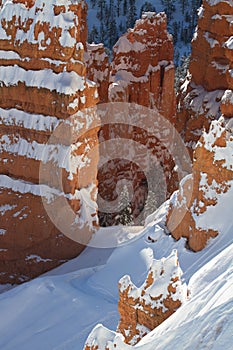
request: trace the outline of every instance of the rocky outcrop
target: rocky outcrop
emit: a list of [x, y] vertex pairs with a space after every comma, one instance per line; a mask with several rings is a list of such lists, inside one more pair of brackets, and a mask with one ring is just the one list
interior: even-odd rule
[[222, 124], [218, 121], [213, 121], [210, 127], [209, 133], [205, 132], [200, 139], [194, 151], [193, 172], [181, 182], [179, 190], [174, 196], [171, 205], [167, 220], [167, 225], [174, 238], [186, 237], [188, 247], [194, 251], [198, 251], [204, 248], [210, 238], [215, 237], [222, 232], [224, 225], [224, 218], [222, 223], [216, 222], [215, 218], [220, 210], [227, 213], [232, 208], [231, 204], [233, 180], [232, 156], [233, 152], [233, 143], [232, 130], [226, 125], [222, 117]]
[[233, 14], [233, 7], [232, 2], [204, 0], [202, 6], [199, 11], [199, 17], [197, 29], [192, 42], [192, 52], [188, 76], [181, 88], [181, 93], [178, 100], [178, 112], [176, 124], [177, 129], [182, 132], [186, 143], [192, 153], [195, 146], [201, 135], [203, 129], [208, 130], [210, 124], [213, 119], [218, 119], [222, 113], [227, 117], [232, 116], [233, 110], [230, 95], [231, 97], [233, 85], [231, 73], [233, 60], [232, 51], [232, 26], [231, 17]]
[[[120, 38], [113, 49], [113, 59], [111, 64], [108, 91], [108, 102], [117, 102], [141, 105], [157, 111], [167, 120], [171, 123], [175, 122], [174, 68], [173, 59], [173, 44], [172, 37], [167, 31], [166, 13], [159, 13], [145, 12], [141, 19], [136, 21], [135, 26]], [[102, 125], [99, 134], [100, 145], [109, 142], [113, 139], [126, 139], [133, 140], [134, 144], [129, 142], [125, 148], [121, 147], [120, 157], [104, 156], [111, 160], [100, 168], [98, 173], [99, 191], [99, 198], [111, 202], [116, 199], [116, 186], [124, 179], [132, 182], [134, 197], [130, 205], [131, 213], [135, 223], [141, 221], [137, 218], [145, 206], [148, 194], [148, 173], [152, 172], [150, 167], [162, 169], [162, 175], [165, 179], [166, 187], [162, 202], [158, 201], [159, 206], [178, 186], [178, 179], [172, 155], [160, 139], [153, 134], [153, 130], [146, 127], [147, 121], [144, 121], [144, 128], [133, 122], [134, 118], [133, 113], [124, 124], [123, 118], [121, 123], [117, 122], [115, 117], [116, 111], [109, 111], [113, 115], [112, 119], [116, 121], [113, 125]], [[104, 225], [111, 225], [116, 223], [116, 218], [122, 213], [116, 212], [106, 213], [102, 211], [100, 201], [98, 199], [100, 223]], [[143, 145], [145, 150], [144, 154], [135, 150], [135, 143]], [[89, 76], [98, 84], [98, 73]], [[156, 111], [153, 116], [155, 125], [158, 120]], [[89, 46], [93, 53], [100, 52]], [[136, 152], [138, 156], [133, 159], [131, 155]], [[107, 67], [104, 62], [104, 72], [108, 72]], [[88, 64], [88, 70], [92, 71], [92, 65]], [[106, 93], [99, 92], [101, 96], [106, 96]], [[143, 121], [145, 111], [141, 111]], [[147, 111], [147, 119], [152, 118]], [[148, 154], [152, 154], [152, 158], [148, 159]], [[98, 63], [94, 64], [98, 71]], [[104, 84], [102, 90], [107, 91]], [[107, 101], [101, 97], [99, 101]], [[125, 106], [126, 111], [129, 106]], [[93, 59], [94, 63], [97, 59]], [[154, 177], [158, 176], [154, 173]]]
[[181, 281], [182, 271], [179, 266], [177, 251], [174, 250], [168, 258], [160, 260], [154, 260], [149, 270], [146, 281], [138, 288], [133, 284], [129, 276], [124, 276], [119, 282], [119, 291], [120, 297], [118, 306], [120, 315], [120, 321], [118, 327], [117, 333], [106, 330], [103, 326], [99, 325], [94, 329], [88, 338], [85, 345], [85, 350], [95, 349], [106, 350], [112, 346], [117, 349], [132, 349], [125, 345], [123, 341], [130, 345], [134, 345], [144, 336], [160, 324], [180, 307], [183, 302], [187, 299], [187, 285]]
[[137, 343], [144, 335], [148, 333], [160, 324], [180, 307], [187, 297], [187, 286], [181, 282], [182, 271], [179, 266], [177, 252], [174, 250], [168, 258], [160, 260], [154, 260], [151, 266], [145, 283], [138, 289], [131, 281], [130, 276], [124, 276], [119, 282], [119, 291], [120, 297], [118, 306], [120, 315], [120, 321], [118, 327], [118, 331], [124, 335], [126, 343], [133, 345]]
[[122, 36], [115, 45], [113, 49], [113, 60], [111, 70], [109, 93], [109, 100], [114, 102], [119, 101], [124, 101], [141, 105], [152, 108], [156, 107], [163, 116], [172, 121], [176, 115], [175, 106], [174, 80], [173, 47], [173, 41], [172, 37], [167, 31], [167, 19], [165, 13], [144, 12], [140, 20], [137, 20], [133, 29], [129, 29], [127, 33]]
[[[223, 229], [216, 223], [214, 223], [214, 213], [231, 190], [232, 170], [229, 165], [232, 143], [230, 134], [232, 134], [233, 101], [232, 68], [233, 61], [232, 50], [232, 24], [233, 6], [232, 2], [204, 0], [199, 12], [198, 26], [192, 42], [192, 52], [188, 75], [181, 88], [181, 93], [179, 97], [177, 121], [176, 126], [183, 135], [187, 146], [193, 156], [193, 174], [181, 182], [179, 190], [172, 203], [168, 217], [167, 224], [174, 238], [186, 237], [188, 246], [194, 251], [198, 251], [204, 248], [210, 238], [218, 235]], [[219, 121], [212, 122], [214, 118]]]
[[[1, 165], [0, 186], [0, 233], [0, 283], [16, 283], [24, 281], [56, 266], [67, 259], [76, 256], [83, 248], [90, 238], [93, 228], [97, 224], [96, 201], [96, 180], [98, 152], [91, 159], [88, 155], [89, 148], [98, 145], [97, 128], [95, 128], [96, 116], [91, 108], [98, 101], [95, 85], [87, 80], [84, 59], [84, 45], [86, 38], [86, 4], [82, 1], [74, 2], [69, 0], [62, 2], [54, 1], [46, 2], [41, 0], [29, 1], [9, 1], [3, 0], [0, 15], [0, 161]], [[69, 207], [72, 211], [76, 224], [76, 240], [83, 244], [77, 243], [65, 237], [59, 226], [59, 220], [64, 222], [63, 214]], [[90, 235], [79, 240], [78, 233], [83, 226], [88, 226]], [[89, 209], [84, 208], [83, 203], [88, 201], [92, 204]], [[88, 116], [83, 110], [89, 106]], [[52, 208], [49, 214], [46, 205]], [[59, 198], [61, 205], [56, 205]], [[54, 220], [50, 220], [52, 214]]]
[[87, 78], [96, 83], [98, 91], [99, 99], [102, 104], [108, 102], [108, 97], [109, 77], [110, 71], [109, 58], [107, 54], [103, 44], [93, 44], [95, 43], [89, 44], [87, 42], [86, 48], [85, 59], [85, 63], [87, 67]]

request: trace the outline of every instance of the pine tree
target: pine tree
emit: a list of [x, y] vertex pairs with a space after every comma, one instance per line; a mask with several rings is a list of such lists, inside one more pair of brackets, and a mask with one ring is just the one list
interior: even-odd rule
[[116, 225], [122, 224], [123, 225], [128, 225], [133, 223], [133, 219], [131, 207], [129, 198], [129, 194], [128, 189], [126, 185], [124, 185], [119, 197], [118, 215], [117, 215], [115, 219], [116, 221]]
[[94, 25], [93, 24], [92, 30], [89, 32], [88, 37], [88, 42], [90, 43], [97, 42], [99, 38], [99, 33], [97, 27]]
[[137, 12], [136, 11], [135, 0], [129, 0], [129, 7], [128, 7], [126, 22], [127, 28], [132, 28], [134, 26], [136, 19]]
[[109, 13], [108, 30], [108, 47], [112, 48], [116, 41], [118, 37], [118, 33], [116, 24], [115, 15], [115, 11], [114, 0], [110, 0], [109, 7]]

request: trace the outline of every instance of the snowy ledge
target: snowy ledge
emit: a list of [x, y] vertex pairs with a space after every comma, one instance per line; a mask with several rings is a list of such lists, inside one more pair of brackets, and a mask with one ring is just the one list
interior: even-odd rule
[[28, 193], [36, 196], [40, 196], [46, 199], [49, 204], [57, 197], [63, 197], [69, 200], [79, 200], [82, 202], [85, 198], [85, 203], [88, 203], [90, 208], [94, 211], [97, 207], [96, 203], [91, 199], [91, 193], [95, 185], [90, 183], [89, 187], [80, 189], [80, 190], [76, 189], [74, 194], [69, 193], [65, 193], [55, 188], [53, 188], [47, 185], [41, 184], [36, 184], [22, 180], [17, 179], [13, 179], [6, 175], [0, 175], [0, 188], [9, 189], [14, 192], [18, 192], [22, 194]]
[[32, 130], [41, 131], [53, 131], [59, 123], [59, 121], [56, 117], [50, 116], [46, 116], [38, 114], [31, 114], [24, 111], [18, 110], [13, 108], [8, 110], [0, 108], [0, 125], [11, 126], [16, 126], [21, 127]]
[[64, 72], [56, 74], [50, 69], [46, 69], [38, 71], [29, 70], [25, 70], [16, 65], [12, 66], [0, 66], [0, 86], [15, 86], [22, 82], [28, 87], [44, 88], [51, 91], [55, 91], [61, 94], [70, 95], [76, 94], [79, 91], [83, 91], [85, 88], [85, 81], [84, 77], [79, 76], [76, 72]]
[[[89, 165], [90, 159], [84, 153], [76, 155], [73, 153], [81, 146], [81, 142], [77, 142], [76, 144], [71, 144], [67, 146], [60, 144], [45, 144], [39, 143], [35, 141], [29, 142], [25, 138], [16, 137], [13, 139], [6, 135], [3, 135], [0, 139], [0, 151], [7, 152], [13, 154], [17, 156], [21, 156], [46, 163], [53, 162], [57, 167], [65, 169], [69, 172], [75, 174], [77, 170], [85, 167]], [[84, 151], [89, 151], [89, 147], [87, 144]]]
[[[36, 44], [39, 43], [40, 49], [43, 50], [50, 44], [49, 38], [44, 45], [45, 37], [44, 32], [40, 32], [37, 38], [35, 38], [36, 26], [42, 23], [48, 24], [50, 31], [53, 28], [62, 28], [59, 40], [60, 45], [64, 47], [73, 47], [76, 43], [76, 35], [78, 23], [78, 16], [69, 8], [74, 4], [74, 0], [59, 1], [61, 0], [53, 0], [47, 1], [41, 0], [37, 0], [31, 8], [26, 8], [22, 3], [15, 3], [10, 0], [2, 0], [1, 16], [1, 20], [8, 22], [12, 21], [14, 15], [16, 18], [16, 24], [21, 23], [28, 23], [32, 18], [33, 20], [30, 25], [30, 29], [26, 31], [17, 28], [15, 40], [21, 44], [26, 40], [30, 43]], [[0, 27], [0, 35], [1, 39], [9, 40], [10, 39], [2, 25]], [[65, 12], [61, 12], [55, 15], [54, 10], [54, 6], [62, 6], [65, 8]], [[85, 3], [81, 0], [79, 1], [75, 1], [75, 5]], [[71, 36], [72, 29], [74, 29], [74, 34]]]

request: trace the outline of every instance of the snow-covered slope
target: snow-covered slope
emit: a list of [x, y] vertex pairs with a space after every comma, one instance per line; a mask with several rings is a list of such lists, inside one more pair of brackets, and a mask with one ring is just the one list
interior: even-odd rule
[[[7, 350], [56, 350], [82, 350], [86, 339], [92, 329], [99, 323], [112, 330], [116, 329], [119, 318], [117, 310], [118, 296], [118, 281], [125, 274], [129, 274], [135, 285], [140, 286], [144, 281], [153, 258], [159, 259], [170, 255], [172, 249], [177, 249], [181, 268], [185, 272], [183, 277], [188, 284], [190, 295], [189, 300], [172, 316], [138, 343], [135, 348], [145, 350], [164, 349], [199, 349], [230, 350], [232, 346], [233, 320], [233, 297], [232, 293], [233, 279], [233, 245], [232, 230], [219, 235], [216, 239], [212, 240], [203, 251], [196, 253], [186, 250], [184, 238], [175, 243], [172, 237], [165, 234], [162, 228], [168, 203], [165, 203], [158, 211], [147, 220], [147, 225], [136, 238], [116, 248], [97, 249], [89, 247], [77, 258], [41, 277], [1, 294], [0, 299], [1, 316], [0, 321], [0, 350]], [[95, 245], [98, 238], [98, 234], [95, 238]], [[229, 217], [229, 228], [231, 221]], [[101, 240], [101, 231], [99, 235]]]

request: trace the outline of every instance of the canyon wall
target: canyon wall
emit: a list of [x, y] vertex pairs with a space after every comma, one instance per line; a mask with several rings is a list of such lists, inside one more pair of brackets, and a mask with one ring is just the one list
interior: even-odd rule
[[[94, 227], [98, 222], [96, 204], [97, 182], [96, 182], [98, 155], [97, 150], [94, 157], [89, 158], [88, 150], [98, 144], [98, 128], [94, 128], [97, 118], [92, 107], [97, 103], [98, 97], [95, 85], [86, 79], [86, 70], [84, 62], [84, 45], [87, 33], [86, 22], [87, 7], [84, 1], [69, 1], [59, 2], [55, 0], [48, 2], [40, 0], [31, 1], [3, 0], [0, 12], [0, 148], [0, 161], [1, 165], [0, 184], [0, 283], [16, 283], [25, 281], [77, 255], [89, 240]], [[81, 245], [64, 236], [51, 220], [45, 208], [46, 205], [50, 206], [55, 220], [62, 220], [65, 209], [70, 208], [76, 221], [76, 241], [79, 241], [79, 227], [88, 226], [90, 235], [81, 239]], [[90, 207], [84, 208], [83, 203], [90, 201]], [[89, 107], [89, 113], [83, 110]], [[61, 200], [60, 206], [55, 202]]]
[[189, 73], [185, 81], [181, 87], [180, 95], [178, 99], [178, 109], [176, 125], [177, 129], [182, 133], [187, 146], [192, 154], [194, 148], [201, 135], [204, 128], [208, 130], [210, 124], [213, 119], [218, 119], [222, 113], [227, 117], [231, 117], [233, 112], [231, 98], [229, 98], [233, 87], [232, 82], [232, 64], [233, 60], [232, 51], [232, 34], [233, 34], [231, 17], [233, 14], [233, 6], [231, 2], [221, 1], [214, 2], [210, 0], [203, 0], [203, 4], [199, 10], [199, 14], [198, 25], [192, 41], [192, 51], [189, 69]]
[[[186, 237], [188, 247], [197, 252], [204, 248], [211, 237], [215, 237], [222, 232], [222, 226], [214, 222], [214, 213], [225, 200], [227, 204], [231, 190], [233, 175], [231, 166], [232, 142], [233, 93], [232, 76], [233, 59], [232, 52], [232, 37], [233, 31], [232, 26], [233, 2], [204, 0], [199, 12], [198, 26], [192, 42], [192, 52], [188, 75], [181, 88], [181, 93], [178, 100], [178, 110], [176, 126], [184, 137], [187, 146], [193, 157], [193, 168], [192, 175], [182, 181], [178, 192], [173, 199], [166, 224], [175, 238]], [[225, 208], [230, 208], [228, 203]]]

